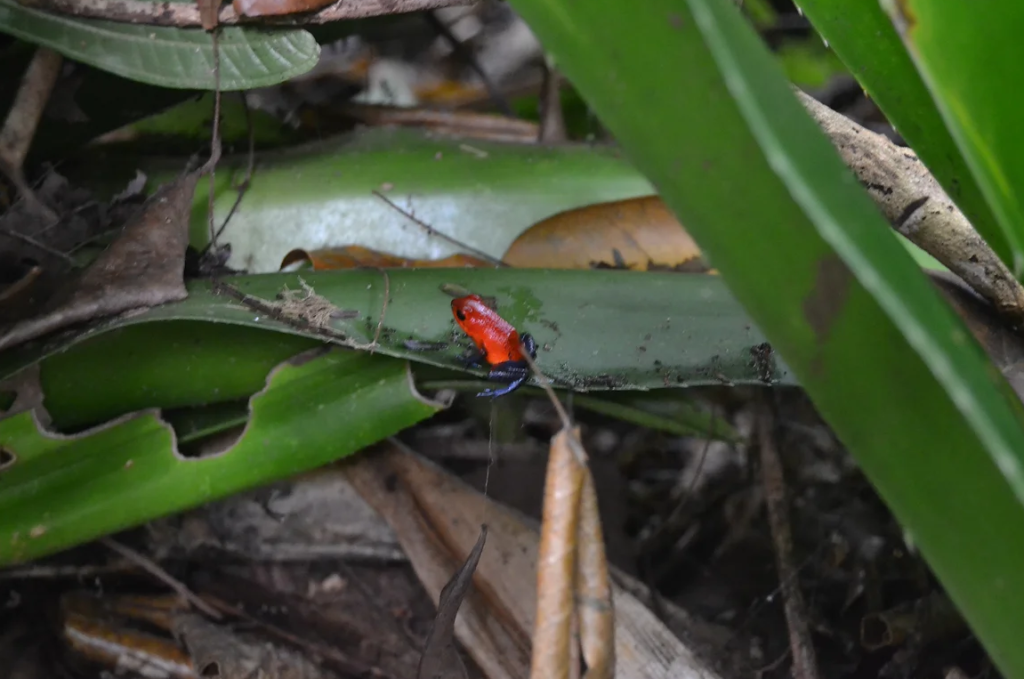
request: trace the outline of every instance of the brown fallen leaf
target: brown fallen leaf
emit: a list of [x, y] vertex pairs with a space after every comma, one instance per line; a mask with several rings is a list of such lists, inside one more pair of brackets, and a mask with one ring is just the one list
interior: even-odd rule
[[617, 268], [641, 270], [670, 269], [684, 272], [707, 273], [712, 271], [703, 260], [698, 246], [658, 196], [647, 196], [591, 205], [558, 213], [533, 225], [515, 240], [502, 258], [508, 265], [523, 268], [557, 268], [564, 269]]
[[479, 539], [465, 562], [440, 592], [437, 615], [428, 635], [417, 671], [417, 679], [455, 679], [469, 677], [455, 643], [454, 624], [461, 605], [472, 584], [472, 580], [486, 541], [487, 530], [486, 526], [481, 526]]
[[175, 617], [173, 633], [186, 647], [198, 676], [213, 679], [250, 679], [257, 676], [266, 679], [334, 679], [336, 674], [318, 666], [303, 655], [288, 648], [261, 640], [250, 639], [234, 632], [228, 627], [212, 623], [201, 616], [193, 614], [186, 614]]
[[[539, 536], [534, 523], [499, 505], [399, 443], [392, 441], [387, 449], [365, 452], [337, 466], [359, 494], [390, 523], [422, 584], [436, 601], [454, 566], [471, 551], [481, 523], [488, 525], [488, 546], [478, 562], [473, 591], [468, 594], [455, 624], [456, 637], [489, 679], [521, 679], [529, 675], [531, 632], [534, 627]], [[677, 679], [685, 676], [718, 679], [719, 674], [705, 659], [714, 649], [685, 645], [630, 592], [614, 582], [612, 587], [615, 610], [615, 676], [621, 679]], [[687, 620], [688, 626], [682, 632], [686, 639], [708, 639], [708, 629], [695, 620]]]
[[129, 222], [115, 242], [105, 251], [77, 278], [68, 282], [46, 304], [41, 314], [17, 323], [0, 335], [0, 350], [4, 349], [68, 326], [117, 314], [122, 312], [184, 299], [188, 295], [183, 280], [184, 260], [188, 239], [188, 227], [191, 206], [199, 172], [188, 172], [158, 190]]
[[361, 246], [352, 245], [315, 250], [292, 249], [283, 259], [279, 269], [304, 264], [316, 271], [359, 268], [462, 268], [493, 267], [491, 263], [471, 255], [457, 254], [441, 259], [433, 260], [424, 260], [405, 258]]

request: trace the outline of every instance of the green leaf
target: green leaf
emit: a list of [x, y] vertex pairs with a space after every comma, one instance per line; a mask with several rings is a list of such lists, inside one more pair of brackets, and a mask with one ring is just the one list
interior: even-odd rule
[[1012, 268], [1019, 277], [1024, 267], [1024, 211], [1020, 188], [1024, 183], [1024, 130], [1020, 122], [1019, 90], [1016, 81], [1007, 79], [1007, 68], [1013, 68], [1024, 60], [1024, 47], [1016, 34], [1024, 19], [1024, 5], [1014, 0], [1000, 0], [989, 5], [982, 12], [970, 4], [939, 2], [932, 0], [908, 0], [897, 6], [889, 0], [883, 0], [898, 29], [945, 122], [980, 186], [981, 191], [1017, 253]]
[[1010, 268], [1014, 267], [1013, 251], [1024, 254], [1024, 239], [1020, 233], [1003, 230], [964, 157], [946, 126], [929, 92], [889, 19], [877, 1], [845, 0], [799, 0], [798, 4], [818, 31], [929, 169], [944, 189], [990, 246]]
[[[417, 258], [440, 258], [462, 250], [420, 227], [370, 192], [377, 190], [404, 209], [446, 235], [496, 256], [502, 256], [514, 239], [534, 223], [561, 211], [595, 203], [653, 194], [651, 184], [612, 147], [598, 144], [536, 145], [463, 140], [410, 129], [371, 128], [283, 151], [256, 154], [257, 167], [249, 187], [220, 239], [233, 245], [229, 265], [253, 273], [277, 272], [285, 255], [295, 248], [314, 249], [354, 244]], [[102, 195], [114, 195], [141, 169], [154, 187], [179, 175], [185, 159], [163, 160], [121, 153], [74, 167], [62, 166], [64, 175]], [[237, 186], [244, 177], [250, 159], [244, 154], [223, 158], [216, 173], [215, 224], [222, 224], [237, 199]], [[208, 240], [207, 209], [208, 181], [197, 186], [192, 215], [192, 245], [202, 248]]]
[[1024, 555], [1021, 456], [1024, 451], [1024, 414], [1019, 403], [962, 323], [936, 294], [827, 140], [795, 99], [775, 62], [729, 0], [652, 0], [642, 3], [594, 0], [581, 12], [571, 0], [511, 0], [513, 4], [623, 146], [700, 243], [736, 295], [787, 361], [816, 404], [897, 515], [1007, 677], [1024, 675], [1024, 580], [1018, 576]]
[[[612, 148], [579, 144], [553, 147], [446, 138], [406, 129], [376, 129], [310, 145], [291, 151], [262, 155], [248, 191], [221, 238], [232, 245], [231, 265], [256, 273], [277, 271], [284, 256], [295, 247], [313, 249], [354, 243], [406, 256], [439, 258], [463, 250], [427, 232], [370, 192], [378, 189], [406, 211], [458, 241], [500, 257], [516, 237], [534, 223], [560, 211], [589, 204], [651, 194], [651, 185]], [[244, 157], [234, 157], [221, 164], [217, 173], [216, 224], [223, 223], [238, 194], [231, 184], [239, 182], [249, 161]], [[206, 243], [208, 182], [201, 182], [196, 191], [192, 223], [193, 243]]]
[[[188, 459], [177, 454], [172, 428], [154, 411], [141, 412], [70, 437], [59, 437], [40, 429], [30, 411], [0, 421], [0, 446], [16, 460], [0, 471], [0, 565], [29, 560], [173, 513], [337, 460], [434, 414], [441, 405], [428, 403], [412, 392], [404, 362], [340, 349], [312, 358], [283, 364], [268, 377], [266, 388], [251, 400], [251, 417], [240, 439], [232, 448], [216, 455]], [[79, 385], [85, 390], [96, 385]]]
[[[212, 37], [203, 30], [138, 25], [108, 21], [78, 18], [21, 6], [14, 0], [0, 0], [0, 31], [50, 48], [68, 57], [133, 80], [165, 87], [188, 89], [214, 89]], [[241, 90], [273, 85], [308, 71], [317, 63], [320, 48], [310, 34], [299, 29], [269, 30], [233, 26], [221, 28], [219, 35], [220, 85], [222, 90]]]
[[[762, 367], [751, 352], [765, 340], [716, 276], [612, 271], [425, 269], [388, 271], [388, 302], [381, 330], [379, 353], [440, 367], [467, 371], [459, 357], [471, 343], [455, 326], [443, 284], [454, 284], [496, 299], [500, 314], [522, 332], [530, 332], [538, 342], [538, 366], [556, 383], [579, 390], [644, 389], [711, 384], [763, 384], [765, 367], [777, 383], [793, 384], [787, 367], [768, 354]], [[49, 403], [63, 406], [53, 416], [74, 421], [152, 406], [175, 407], [215, 400], [211, 390], [231, 400], [254, 388], [249, 369], [297, 347], [284, 342], [263, 346], [257, 336], [270, 330], [323, 339], [323, 333], [288, 325], [263, 312], [251, 310], [230, 296], [214, 294], [207, 280], [189, 284], [189, 299], [102, 324], [74, 337], [59, 336], [0, 353], [0, 379], [50, 355], [41, 367]], [[371, 270], [236, 276], [225, 281], [257, 299], [273, 302], [282, 290], [300, 291], [302, 279], [338, 309], [358, 312], [358, 318], [329, 320], [330, 332], [343, 334], [350, 346], [367, 346], [376, 332], [385, 290], [384, 274]], [[102, 383], [111, 372], [126, 375], [124, 386], [111, 387], [120, 397], [97, 396], [77, 414], [82, 384]], [[233, 331], [214, 330], [207, 341], [200, 323], [173, 329], [168, 321], [212, 321], [247, 327]], [[442, 348], [431, 351], [405, 344], [409, 341], [442, 343]], [[105, 335], [114, 328], [124, 328], [119, 334]], [[237, 357], [237, 368], [230, 363], [233, 351]], [[144, 323], [149, 328], [128, 331]], [[231, 346], [218, 346], [227, 337]]]

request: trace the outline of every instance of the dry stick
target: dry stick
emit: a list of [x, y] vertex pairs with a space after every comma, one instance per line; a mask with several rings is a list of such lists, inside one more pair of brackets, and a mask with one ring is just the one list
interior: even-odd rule
[[775, 418], [773, 405], [767, 401], [768, 396], [761, 394], [758, 409], [758, 426], [762, 473], [768, 517], [772, 533], [793, 661], [793, 679], [819, 679], [819, 673], [811, 637], [806, 608], [795, 574], [795, 565], [793, 561], [793, 539], [789, 521], [784, 477], [781, 462], [775, 444]]
[[58, 53], [41, 46], [36, 51], [24, 75], [0, 134], [0, 158], [7, 163], [9, 169], [20, 173], [24, 161], [35, 135], [40, 120], [60, 72], [63, 57]]
[[[182, 27], [202, 27], [201, 13], [196, 3], [182, 3], [170, 2], [154, 3], [148, 0], [30, 0], [24, 4], [39, 9], [86, 18], [94, 18], [139, 24]], [[335, 2], [318, 11], [279, 17], [269, 16], [260, 17], [260, 23], [272, 26], [295, 26], [330, 23], [340, 20], [399, 14], [451, 6], [469, 5], [471, 0], [360, 0], [360, 2]], [[229, 2], [220, 8], [218, 16], [218, 25], [230, 25], [251, 22], [253, 18], [238, 14]]]
[[833, 143], [842, 158], [865, 187], [894, 229], [933, 256], [962, 279], [1015, 325], [1024, 322], [1024, 288], [982, 238], [912, 150], [897, 146], [885, 137], [864, 128], [797, 89], [796, 96]]
[[67, 254], [53, 248], [27, 235], [8, 228], [0, 231], [0, 235], [6, 235], [9, 237], [21, 240], [51, 255], [61, 259], [73, 267], [77, 266], [76, 261]]
[[203, 169], [209, 171], [208, 212], [208, 233], [212, 242], [216, 237], [214, 227], [215, 177], [216, 166], [220, 159], [222, 149], [219, 131], [221, 98], [218, 30], [216, 26], [211, 33], [214, 68], [215, 91], [214, 95], [214, 114], [211, 138], [211, 156]]
[[192, 592], [182, 583], [174, 578], [158, 565], [150, 559], [130, 548], [108, 537], [103, 537], [98, 541], [151, 574], [159, 580], [167, 585], [197, 608], [211, 617], [218, 620], [222, 617], [220, 613]]
[[254, 171], [255, 161], [254, 147], [255, 137], [254, 127], [249, 106], [244, 93], [240, 93], [248, 132], [248, 147], [247, 166], [243, 181], [235, 187], [236, 197], [227, 215], [211, 241], [207, 245], [202, 254], [206, 253], [211, 247], [215, 245], [240, 205], [243, 198], [249, 189]]
[[435, 229], [412, 214], [400, 207], [377, 190], [373, 190], [372, 193], [408, 219], [420, 227], [430, 236], [436, 236], [457, 247], [468, 251], [493, 264], [497, 267], [502, 267], [509, 266], [501, 260], [445, 234]]
[[480, 78], [492, 101], [502, 114], [509, 117], [514, 117], [514, 112], [480, 64], [473, 52], [453, 34], [449, 26], [438, 17], [435, 12], [431, 11], [425, 14], [428, 22], [450, 45], [455, 55], [471, 68]]
[[564, 142], [567, 138], [567, 134], [560, 96], [560, 84], [561, 76], [549, 58], [545, 58], [544, 73], [541, 89], [540, 100], [541, 113], [538, 137], [538, 142], [547, 143]]

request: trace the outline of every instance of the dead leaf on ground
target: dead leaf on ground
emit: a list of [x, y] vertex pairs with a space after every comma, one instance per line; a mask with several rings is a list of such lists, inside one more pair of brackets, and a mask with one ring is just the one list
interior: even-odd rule
[[[488, 547], [478, 563], [473, 590], [468, 594], [454, 626], [457, 639], [489, 679], [520, 679], [529, 675], [531, 633], [534, 628], [539, 535], [532, 522], [486, 498], [445, 471], [394, 442], [387, 449], [365, 453], [338, 465], [360, 495], [390, 523], [423, 585], [435, 601], [455, 566], [471, 552], [480, 523], [488, 525]], [[615, 613], [615, 676], [621, 679], [677, 679], [681, 677], [719, 678], [717, 671], [669, 631], [640, 601], [616, 583], [612, 585]], [[686, 638], [707, 637], [695, 621]]]
[[674, 270], [682, 272], [707, 273], [713, 272], [703, 260], [700, 248], [658, 196], [647, 196], [591, 205], [558, 213], [533, 225], [512, 243], [502, 259], [509, 265], [524, 268], [546, 268], [575, 269], [612, 268], [642, 270]]
[[183, 279], [185, 253], [188, 242], [188, 229], [191, 205], [199, 173], [189, 172], [159, 189], [129, 222], [115, 242], [105, 251], [75, 280], [69, 281], [47, 304], [42, 314], [14, 325], [0, 336], [1, 350], [68, 326], [136, 309], [183, 299], [188, 296]]
[[193, 614], [185, 614], [175, 618], [173, 633], [180, 639], [187, 649], [198, 676], [214, 679], [250, 679], [257, 676], [267, 679], [334, 679], [337, 675], [316, 665], [301, 654], [290, 649], [261, 640], [257, 641], [244, 638], [223, 625], [211, 623], [201, 616]]
[[482, 525], [478, 541], [464, 563], [440, 592], [437, 615], [428, 635], [417, 671], [417, 679], [454, 679], [467, 677], [467, 671], [456, 646], [454, 628], [456, 618], [464, 599], [472, 584], [474, 574], [486, 541], [487, 527]]
[[286, 254], [280, 266], [282, 270], [304, 264], [316, 271], [359, 268], [462, 268], [493, 267], [493, 264], [470, 255], [456, 254], [442, 259], [432, 260], [423, 260], [406, 258], [360, 246], [351, 245], [310, 251], [299, 249], [295, 249]]

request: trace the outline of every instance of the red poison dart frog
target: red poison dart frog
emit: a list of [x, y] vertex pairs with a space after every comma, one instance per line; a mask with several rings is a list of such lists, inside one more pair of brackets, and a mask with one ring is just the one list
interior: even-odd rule
[[[494, 398], [512, 392], [523, 384], [530, 375], [530, 368], [522, 353], [519, 335], [515, 328], [485, 304], [479, 296], [475, 294], [455, 299], [451, 303], [452, 311], [458, 325], [473, 341], [477, 350], [467, 363], [471, 366], [481, 365], [481, 359], [491, 366], [488, 380], [507, 383], [503, 388], [485, 390], [477, 395]], [[522, 342], [531, 358], [536, 358], [536, 342], [529, 333], [522, 335]]]

